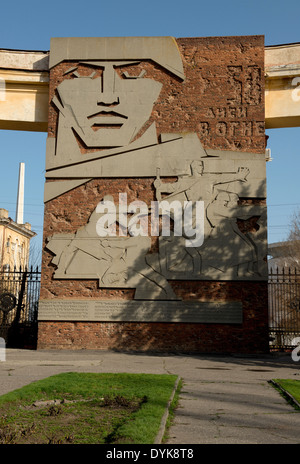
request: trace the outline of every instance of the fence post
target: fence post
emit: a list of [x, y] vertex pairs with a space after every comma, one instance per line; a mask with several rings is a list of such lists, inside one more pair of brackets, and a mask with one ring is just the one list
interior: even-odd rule
[[5, 362], [6, 360], [6, 343], [4, 338], [0, 337], [0, 362]]
[[14, 321], [14, 323], [18, 324], [19, 320], [20, 320], [21, 312], [23, 304], [23, 299], [25, 292], [27, 276], [27, 269], [25, 269], [24, 273], [23, 271], [21, 287], [19, 294], [17, 309], [16, 314]]

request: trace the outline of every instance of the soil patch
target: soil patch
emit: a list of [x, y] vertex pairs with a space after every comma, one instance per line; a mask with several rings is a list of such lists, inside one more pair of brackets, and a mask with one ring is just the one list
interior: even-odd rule
[[142, 404], [147, 401], [146, 397], [129, 399], [119, 395], [113, 396], [105, 396], [99, 399], [94, 398], [79, 400], [50, 400], [38, 401], [30, 405], [18, 402], [13, 405], [5, 404], [0, 407], [0, 444], [102, 444], [125, 443], [127, 438], [119, 435], [118, 430], [126, 421], [130, 421], [134, 413], [139, 410]]

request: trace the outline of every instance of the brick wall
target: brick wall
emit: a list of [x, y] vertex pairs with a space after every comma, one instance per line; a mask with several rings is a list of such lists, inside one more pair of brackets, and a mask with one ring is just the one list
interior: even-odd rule
[[[264, 41], [262, 36], [247, 37], [193, 38], [176, 39], [182, 56], [186, 78], [183, 82], [150, 61], [142, 65], [147, 71], [147, 75], [163, 83], [163, 89], [155, 105], [150, 119], [139, 135], [155, 120], [158, 133], [196, 132], [205, 148], [235, 150], [257, 153], [263, 152], [265, 148], [264, 113]], [[186, 300], [243, 301], [243, 324], [239, 326], [223, 324], [135, 323], [66, 322], [40, 321], [38, 347], [42, 348], [146, 350], [177, 352], [266, 352], [268, 348], [267, 282], [193, 281], [172, 281], [171, 285], [177, 295]], [[73, 233], [86, 224], [89, 217], [104, 194], [112, 194], [117, 202], [119, 192], [127, 192], [129, 203], [137, 198], [149, 204], [154, 199], [153, 178], [135, 179], [116, 179], [98, 178], [72, 190], [45, 204], [44, 239], [55, 233]], [[41, 299], [68, 298], [93, 298], [131, 300], [135, 290], [127, 289], [99, 289], [97, 280], [53, 280], [54, 267], [50, 262], [53, 256], [45, 249], [43, 255], [41, 293]], [[61, 80], [69, 77], [62, 74], [75, 63], [63, 62], [50, 71], [49, 137], [56, 136], [57, 112], [51, 101], [56, 87]], [[152, 252], [156, 250], [157, 242], [153, 239]], [[78, 142], [83, 154], [86, 149]]]
[[146, 351], [180, 353], [262, 353], [268, 352], [267, 299], [267, 283], [261, 282], [244, 283], [240, 282], [214, 282], [204, 281], [190, 283], [184, 288], [181, 282], [174, 282], [173, 287], [176, 291], [179, 288], [187, 300], [201, 300], [230, 301], [243, 300], [243, 324], [235, 326], [228, 324], [194, 324], [172, 323], [127, 323], [123, 322], [113, 323], [87, 322], [48, 322], [40, 321], [39, 326], [39, 336], [38, 345], [40, 349], [113, 349], [124, 351]]
[[[154, 106], [152, 115], [143, 131], [155, 120], [158, 133], [196, 132], [205, 148], [240, 150], [250, 152], [261, 152], [265, 146], [264, 76], [264, 38], [260, 36], [248, 36], [244, 37], [190, 38], [176, 39], [181, 53], [184, 66], [185, 79], [183, 83], [158, 65], [148, 62], [143, 62], [141, 69], [146, 69], [147, 75], [164, 84], [158, 100]], [[65, 61], [50, 71], [50, 96], [48, 131], [50, 137], [56, 135], [57, 111], [51, 102], [57, 85], [64, 79], [72, 78], [62, 74], [77, 63]], [[83, 68], [79, 68], [81, 75], [85, 72]]]

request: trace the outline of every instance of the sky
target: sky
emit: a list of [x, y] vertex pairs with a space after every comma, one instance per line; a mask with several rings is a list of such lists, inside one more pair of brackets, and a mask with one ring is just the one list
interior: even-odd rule
[[[200, 0], [116, 0], [62, 1], [54, 0], [50, 2], [14, 0], [16, 1], [2, 3], [0, 10], [1, 25], [0, 30], [0, 49], [47, 51], [50, 47], [50, 37], [76, 37], [153, 36], [194, 37], [254, 35], [265, 35], [265, 46], [300, 42], [300, 0], [291, 0], [284, 4], [278, 0], [227, 0], [204, 1]], [[43, 222], [43, 196], [45, 167], [46, 133], [13, 131], [2, 131], [0, 133], [0, 152], [2, 160], [0, 167], [0, 207], [9, 210], [10, 217], [15, 220], [18, 181], [19, 163], [25, 162], [25, 196], [24, 221], [32, 224], [32, 229], [38, 234], [33, 240], [33, 247], [37, 250], [41, 249]], [[271, 150], [272, 161], [267, 163], [268, 242], [273, 243], [287, 239], [292, 214], [300, 207], [300, 149], [299, 144], [300, 128], [292, 128], [267, 130], [268, 146]]]

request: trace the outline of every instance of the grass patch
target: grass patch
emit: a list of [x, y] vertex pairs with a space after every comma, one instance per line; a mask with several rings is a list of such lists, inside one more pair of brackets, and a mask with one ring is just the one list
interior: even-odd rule
[[0, 397], [0, 444], [120, 444], [152, 444], [157, 436], [162, 418], [173, 390], [177, 377], [173, 375], [127, 374], [63, 373], [35, 382]]
[[296, 408], [294, 409], [300, 410], [300, 380], [282, 379], [274, 379], [272, 383], [275, 388], [277, 388], [277, 389], [286, 400]]

